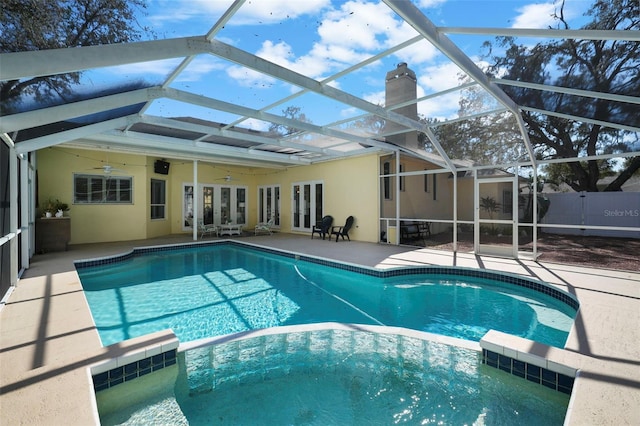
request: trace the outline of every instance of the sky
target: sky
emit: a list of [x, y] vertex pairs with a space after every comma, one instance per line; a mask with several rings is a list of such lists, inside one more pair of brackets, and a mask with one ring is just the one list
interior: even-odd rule
[[[416, 36], [416, 32], [383, 3], [375, 1], [287, 0], [248, 0], [216, 35], [215, 39], [234, 46], [314, 79], [322, 80]], [[305, 93], [282, 104], [272, 105], [278, 100], [298, 92], [299, 88], [210, 55], [199, 55], [169, 86], [213, 98], [279, 114], [288, 106], [297, 106], [312, 123], [322, 125], [359, 117], [364, 113], [316, 94]], [[416, 73], [419, 97], [454, 88], [459, 85], [460, 70], [435, 48], [424, 41], [405, 48], [330, 83], [334, 87], [380, 105], [384, 105], [384, 80], [386, 72], [395, 68], [398, 63], [405, 62]], [[436, 26], [465, 27], [547, 28], [556, 26], [553, 17], [561, 5], [558, 1], [484, 0], [417, 0], [413, 2]], [[228, 0], [148, 0], [148, 9], [137, 17], [140, 24], [152, 28], [155, 37], [159, 39], [203, 35], [209, 31], [232, 2]], [[117, 81], [140, 80], [160, 84], [178, 64], [177, 59], [112, 68], [90, 73], [85, 78], [97, 87]], [[158, 100], [145, 113], [167, 117], [190, 116], [225, 123], [233, 122], [239, 117], [164, 100]], [[460, 91], [418, 103], [418, 112], [424, 116], [445, 119], [456, 117]], [[482, 42], [494, 39], [490, 36], [450, 35], [451, 39], [473, 60], [482, 65]], [[589, 20], [583, 16], [591, 4], [591, 0], [565, 0], [564, 16], [575, 30]], [[269, 123], [255, 120], [242, 122], [243, 126], [265, 131]], [[533, 44], [537, 40], [518, 40], [526, 44]]]

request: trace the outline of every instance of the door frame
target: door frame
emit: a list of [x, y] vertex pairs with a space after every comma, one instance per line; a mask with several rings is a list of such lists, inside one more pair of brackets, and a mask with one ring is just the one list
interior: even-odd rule
[[[475, 169], [474, 176], [474, 253], [480, 255], [489, 255], [514, 258], [518, 259], [518, 175], [501, 177], [483, 178], [479, 179]], [[480, 186], [486, 184], [499, 184], [502, 183], [511, 183], [512, 203], [511, 219], [489, 219], [481, 218], [480, 203]], [[482, 243], [481, 225], [485, 224], [494, 225], [511, 225], [512, 234], [511, 246], [485, 244]]]
[[[186, 223], [204, 219], [204, 189], [209, 187], [212, 191], [213, 202], [212, 203], [212, 224], [218, 225], [222, 225], [222, 188], [229, 188], [229, 201], [227, 222], [231, 219], [238, 218], [238, 209], [243, 209], [242, 214], [244, 221], [243, 223], [237, 223], [237, 219], [230, 222], [245, 226], [247, 222], [246, 212], [248, 211], [247, 199], [248, 189], [246, 185], [234, 185], [206, 183], [198, 182], [197, 189], [192, 196], [199, 197], [196, 204], [199, 211], [195, 214], [195, 218], [188, 216], [189, 212], [186, 211], [185, 198], [187, 187], [194, 187], [193, 182], [185, 182], [182, 186], [182, 221], [184, 230], [192, 229], [192, 226], [187, 226]], [[238, 199], [238, 189], [244, 189], [246, 193], [242, 202], [243, 205], [239, 205]]]
[[[291, 185], [291, 231], [310, 232], [317, 221], [321, 220], [325, 210], [324, 205], [325, 196], [324, 195], [324, 182], [321, 180], [314, 180], [310, 181], [293, 182]], [[296, 192], [295, 188], [298, 186], [304, 188], [305, 185], [309, 185], [310, 189], [309, 200], [309, 206], [302, 205], [302, 210], [297, 212], [296, 197]], [[321, 184], [321, 205], [319, 209], [316, 202], [317, 198], [316, 187]], [[306, 210], [308, 210], [309, 220], [309, 227], [304, 226]], [[299, 219], [300, 226], [295, 226], [297, 215]], [[302, 199], [304, 202], [304, 197]]]

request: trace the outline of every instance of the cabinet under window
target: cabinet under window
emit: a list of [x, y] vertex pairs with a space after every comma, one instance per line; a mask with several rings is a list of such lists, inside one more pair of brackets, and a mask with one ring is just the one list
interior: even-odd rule
[[103, 175], [74, 174], [74, 198], [73, 202], [76, 204], [103, 204], [107, 203], [122, 204], [132, 204], [132, 177]]

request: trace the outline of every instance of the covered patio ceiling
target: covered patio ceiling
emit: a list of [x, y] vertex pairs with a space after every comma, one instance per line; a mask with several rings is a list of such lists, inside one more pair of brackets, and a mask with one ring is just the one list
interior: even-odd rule
[[[221, 13], [206, 33], [142, 42], [1, 54], [0, 80], [18, 80], [82, 71], [80, 96], [69, 103], [24, 105], [18, 110], [0, 119], [0, 134], [4, 140], [14, 145], [20, 154], [58, 145], [97, 149], [107, 149], [167, 157], [260, 167], [282, 168], [309, 164], [377, 152], [404, 151], [454, 171], [460, 163], [439, 142], [433, 127], [486, 115], [510, 113], [520, 131], [522, 156], [513, 161], [519, 164], [536, 165], [536, 160], [521, 113], [527, 111], [639, 133], [640, 123], [605, 122], [566, 111], [555, 111], [516, 103], [501, 88], [506, 85], [540, 91], [560, 93], [639, 105], [640, 94], [621, 95], [501, 79], [489, 79], [477, 64], [477, 52], [466, 52], [465, 36], [490, 38], [504, 36], [535, 40], [544, 39], [640, 40], [640, 32], [609, 30], [567, 30], [436, 26], [425, 11], [407, 0], [384, 0], [382, 4], [396, 29], [395, 37], [381, 40], [378, 32], [371, 35], [376, 46], [331, 68], [332, 74], [310, 75], [294, 56], [288, 63], [278, 63], [252, 44], [242, 45], [231, 31], [246, 25], [246, 8], [254, 7], [251, 1], [237, 0]], [[461, 75], [467, 76], [466, 82], [419, 95], [415, 102], [418, 107], [428, 103], [445, 104], [444, 99], [472, 87], [494, 101], [487, 109], [468, 116], [443, 113], [425, 117], [440, 119], [428, 124], [395, 112], [406, 104], [388, 106], [371, 96], [372, 92], [384, 93], [384, 75], [396, 63], [418, 64], [426, 51], [450, 64]], [[418, 149], [395, 145], [386, 141], [385, 126], [365, 125], [376, 120], [380, 123], [396, 123], [405, 132], [417, 131], [428, 136], [427, 147]], [[256, 34], [263, 46], [280, 41], [282, 46], [296, 46], [297, 32], [278, 32], [271, 27], [266, 35]], [[146, 78], [130, 89], [131, 75], [141, 69], [165, 69], [164, 76]], [[379, 80], [366, 90], [355, 83], [363, 78], [363, 70], [378, 69]], [[191, 84], [194, 71], [207, 68], [200, 78], [208, 84]], [[303, 114], [286, 115], [283, 110], [289, 106], [299, 107]], [[307, 16], [298, 31], [310, 31], [306, 26], [314, 18]], [[471, 157], [469, 165], [484, 166]], [[327, 62], [337, 52], [326, 52]], [[231, 80], [232, 75], [244, 77]]]

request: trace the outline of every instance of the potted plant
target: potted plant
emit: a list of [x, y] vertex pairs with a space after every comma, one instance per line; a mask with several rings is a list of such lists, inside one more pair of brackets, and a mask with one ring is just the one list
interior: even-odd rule
[[69, 210], [68, 204], [62, 202], [58, 199], [49, 198], [44, 202], [43, 207], [45, 217], [49, 218], [54, 216], [57, 217], [62, 217], [64, 214], [64, 212]]

